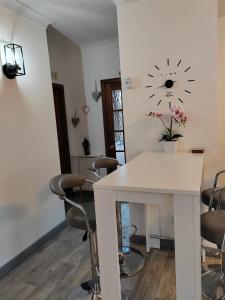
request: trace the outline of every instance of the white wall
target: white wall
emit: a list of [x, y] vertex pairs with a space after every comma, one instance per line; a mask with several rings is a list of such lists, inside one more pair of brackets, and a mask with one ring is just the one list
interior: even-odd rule
[[[13, 80], [6, 79], [0, 70], [0, 138], [1, 142], [0, 159], [1, 168], [0, 175], [0, 267], [65, 219], [63, 204], [50, 191], [48, 185], [50, 179], [60, 171], [56, 129], [48, 52], [45, 28], [21, 17], [16, 20], [13, 41], [23, 46], [25, 64], [27, 75]], [[15, 18], [14, 14], [0, 7], [0, 38], [10, 42]]]
[[[126, 4], [118, 5], [118, 12], [120, 53], [122, 78], [131, 77], [135, 79], [136, 84], [134, 89], [123, 91], [126, 144], [128, 160], [144, 151], [162, 151], [162, 146], [156, 141], [161, 131], [160, 125], [145, 118], [145, 114], [149, 111], [159, 109], [155, 101], [148, 101], [150, 91], [144, 87], [150, 82], [147, 73], [157, 73], [154, 65], [165, 66], [168, 57], [176, 70], [176, 64], [181, 58], [183, 62], [182, 69], [191, 66], [189, 74], [191, 78], [197, 80], [193, 85], [191, 95], [185, 95], [183, 82], [178, 81], [184, 78], [183, 74], [178, 76], [177, 92], [184, 100], [184, 107], [189, 119], [188, 127], [182, 131], [184, 138], [180, 139], [179, 151], [189, 151], [194, 147], [204, 147], [206, 151], [204, 179], [205, 184], [209, 183], [218, 168], [217, 163], [219, 145], [218, 140], [218, 111], [217, 88], [217, 7], [216, 1], [206, 0], [173, 0], [169, 1], [159, 0], [141, 0]], [[144, 233], [143, 223], [139, 222], [140, 233]], [[163, 104], [161, 110], [166, 111], [169, 104]]]
[[[86, 137], [88, 137], [87, 118], [82, 109], [85, 102], [82, 60], [80, 48], [74, 43], [51, 26], [49, 26], [47, 32], [51, 71], [57, 73], [58, 79], [52, 81], [64, 85], [65, 98], [67, 118], [68, 132], [71, 156], [83, 155], [82, 141]], [[80, 120], [79, 125], [75, 128], [72, 123], [71, 120], [75, 113], [75, 109]]]
[[220, 168], [223, 168], [225, 165], [225, 154], [224, 156], [225, 150], [225, 116], [224, 118], [225, 112], [225, 17], [220, 17], [218, 20], [218, 30], [219, 52], [219, 117], [220, 149], [220, 155], [221, 159]]
[[95, 81], [97, 82], [98, 90], [101, 90], [100, 81], [104, 79], [116, 78], [120, 77], [120, 69], [119, 54], [118, 39], [114, 40], [110, 40], [99, 43], [82, 46], [82, 53], [84, 74], [85, 90], [86, 97], [87, 103], [90, 107], [90, 112], [87, 117], [88, 123], [89, 134], [89, 138], [91, 146], [91, 151], [93, 155], [98, 155], [105, 154], [104, 128], [103, 125], [102, 102], [101, 99], [97, 102], [92, 98], [92, 93], [95, 88]]

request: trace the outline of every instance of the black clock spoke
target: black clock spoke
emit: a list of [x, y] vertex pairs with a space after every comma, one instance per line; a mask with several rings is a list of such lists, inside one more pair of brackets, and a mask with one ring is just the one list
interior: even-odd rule
[[161, 104], [162, 100], [161, 100], [156, 104], [159, 106]]
[[182, 61], [183, 60], [180, 60], [177, 65], [177, 67], [179, 67]]
[[183, 102], [179, 97], [178, 99], [182, 104]]
[[188, 67], [184, 72], [186, 72], [190, 70], [191, 68], [192, 67]]

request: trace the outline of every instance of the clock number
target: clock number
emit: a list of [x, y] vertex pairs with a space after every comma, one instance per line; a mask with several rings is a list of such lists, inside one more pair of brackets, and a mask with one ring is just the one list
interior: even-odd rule
[[167, 60], [167, 64], [169, 67], [170, 63], [170, 60], [168, 58]]
[[188, 67], [184, 72], [186, 72], [190, 70], [191, 68], [192, 67]]
[[166, 97], [172, 97], [173, 95], [173, 93], [171, 92], [167, 92], [166, 95]]
[[157, 70], [160, 70], [158, 66], [156, 64], [155, 67]]
[[149, 97], [150, 99], [154, 97], [156, 95], [154, 94]]
[[179, 97], [178, 99], [182, 104], [183, 102]]
[[184, 89], [185, 92], [191, 94], [191, 91], [185, 90]]

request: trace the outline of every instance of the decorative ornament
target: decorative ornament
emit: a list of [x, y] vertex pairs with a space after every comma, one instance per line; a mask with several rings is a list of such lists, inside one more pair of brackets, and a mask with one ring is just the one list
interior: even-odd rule
[[95, 80], [95, 90], [96, 91], [92, 92], [92, 96], [95, 101], [98, 102], [102, 95], [103, 94], [99, 91], [98, 91], [97, 87], [97, 83]]
[[80, 118], [78, 117], [77, 117], [76, 113], [76, 109], [75, 112], [74, 117], [72, 117], [71, 122], [72, 120], [72, 124], [75, 126], [73, 127], [77, 127], [80, 122]]

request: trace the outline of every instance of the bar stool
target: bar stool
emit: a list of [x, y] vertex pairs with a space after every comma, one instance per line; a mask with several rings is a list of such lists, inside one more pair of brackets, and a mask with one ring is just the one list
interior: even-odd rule
[[213, 209], [218, 209], [216, 208], [224, 209], [225, 211], [225, 195], [223, 192], [222, 196], [220, 196], [221, 190], [222, 189], [217, 186], [218, 185], [218, 181], [220, 176], [225, 173], [225, 170], [222, 170], [216, 174], [214, 181], [214, 184], [212, 188], [207, 189], [202, 192], [201, 199], [204, 204], [209, 207], [209, 211]]
[[[143, 254], [138, 250], [132, 247], [125, 245], [124, 240], [126, 239], [130, 239], [131, 236], [135, 235], [137, 228], [135, 225], [122, 225], [121, 204], [119, 201], [116, 205], [117, 219], [118, 240], [119, 244], [118, 246], [119, 250], [120, 276], [123, 278], [127, 278], [135, 275], [140, 272], [143, 268], [145, 264], [145, 258]], [[102, 177], [99, 173], [101, 169], [106, 169], [109, 173], [117, 169], [117, 167], [120, 165], [117, 159], [106, 157], [101, 157], [96, 159], [93, 163], [93, 170], [92, 168], [93, 173], [98, 180], [102, 179]], [[131, 231], [131, 233], [128, 232]]]
[[92, 182], [85, 179], [85, 177], [80, 175], [67, 174], [63, 175], [59, 175], [51, 179], [50, 183], [50, 187], [51, 191], [61, 199], [73, 206], [67, 211], [67, 219], [68, 223], [71, 227], [85, 231], [83, 238], [84, 242], [88, 237], [89, 239], [91, 260], [92, 280], [88, 282], [81, 284], [81, 287], [88, 290], [92, 295], [90, 300], [101, 300], [100, 282], [99, 273], [98, 253], [97, 246], [96, 232], [95, 211], [93, 202], [89, 203], [83, 203], [82, 205], [68, 199], [65, 194], [64, 189], [68, 188], [81, 187], [86, 182]]
[[[222, 257], [222, 261], [219, 272], [217, 274], [213, 269], [206, 268], [202, 274], [202, 291], [205, 296], [212, 300], [225, 300], [225, 210], [218, 210], [206, 212], [207, 213], [202, 214], [201, 219], [201, 236], [206, 240], [216, 245], [217, 247], [216, 251], [220, 253]], [[205, 247], [206, 253], [207, 251], [207, 247]], [[212, 250], [210, 247], [210, 254]]]

